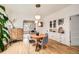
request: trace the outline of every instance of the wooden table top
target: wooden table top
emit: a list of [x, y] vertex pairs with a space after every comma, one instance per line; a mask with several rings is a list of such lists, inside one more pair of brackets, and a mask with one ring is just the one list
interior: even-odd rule
[[31, 37], [36, 39], [40, 39], [45, 37], [47, 35], [43, 34], [35, 35], [37, 34], [31, 34]]

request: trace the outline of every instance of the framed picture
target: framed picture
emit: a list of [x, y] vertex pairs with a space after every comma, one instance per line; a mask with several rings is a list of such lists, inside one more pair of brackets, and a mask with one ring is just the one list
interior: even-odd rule
[[52, 21], [50, 21], [50, 28], [52, 28]]
[[56, 20], [54, 20], [53, 23], [53, 28], [56, 28]]
[[64, 23], [64, 18], [62, 18], [58, 20], [58, 25], [63, 25]]
[[39, 24], [39, 27], [43, 27], [43, 22], [39, 22], [38, 26]]

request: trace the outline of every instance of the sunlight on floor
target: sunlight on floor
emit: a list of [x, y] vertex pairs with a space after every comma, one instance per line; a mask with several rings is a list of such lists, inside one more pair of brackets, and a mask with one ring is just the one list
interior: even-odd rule
[[9, 47], [7, 50], [2, 53], [3, 54], [39, 54], [40, 53], [45, 54], [46, 53], [43, 49], [38, 52], [35, 52], [35, 46], [32, 46], [32, 44], [30, 44], [30, 48], [29, 49], [22, 43], [24, 42], [16, 42], [18, 43], [14, 43], [10, 46]]

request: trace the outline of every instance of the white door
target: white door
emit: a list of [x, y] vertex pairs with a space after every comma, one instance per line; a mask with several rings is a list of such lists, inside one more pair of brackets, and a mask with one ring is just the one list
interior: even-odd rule
[[74, 45], [79, 45], [79, 16], [77, 14], [76, 16], [72, 16], [71, 19], [71, 27], [70, 25], [71, 33], [71, 45], [76, 46]]

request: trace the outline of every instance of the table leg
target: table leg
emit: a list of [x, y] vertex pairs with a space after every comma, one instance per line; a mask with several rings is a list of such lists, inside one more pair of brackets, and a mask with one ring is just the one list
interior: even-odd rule
[[39, 43], [40, 40], [37, 40], [36, 48], [35, 51], [39, 51], [41, 49]]

